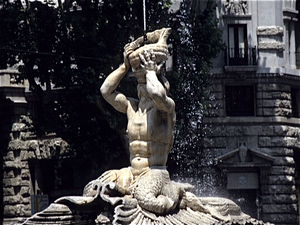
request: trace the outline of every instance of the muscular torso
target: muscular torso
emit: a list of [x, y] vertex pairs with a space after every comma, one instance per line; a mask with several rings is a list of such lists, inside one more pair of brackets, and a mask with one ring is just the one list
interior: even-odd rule
[[131, 161], [132, 172], [134, 176], [138, 176], [142, 172], [150, 167], [159, 166], [157, 167], [165, 166], [167, 161], [168, 155], [171, 149], [173, 141], [173, 132], [175, 120], [175, 113], [168, 113], [157, 110], [154, 106], [148, 109], [143, 111], [139, 108], [136, 110], [130, 105], [127, 112], [128, 120], [127, 132], [129, 140], [130, 161]]

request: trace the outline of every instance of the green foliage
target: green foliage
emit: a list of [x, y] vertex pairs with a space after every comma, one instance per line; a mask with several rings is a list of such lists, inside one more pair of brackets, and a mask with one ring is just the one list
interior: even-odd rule
[[[36, 134], [40, 136], [48, 133], [55, 132], [70, 144], [77, 158], [95, 165], [98, 169], [106, 166], [116, 158], [123, 159], [124, 163], [114, 164], [114, 167], [121, 167], [128, 163], [128, 157], [126, 153], [125, 140], [126, 116], [117, 112], [103, 100], [98, 89], [108, 74], [118, 67], [123, 61], [123, 48], [129, 41], [143, 35], [142, 0], [131, 0], [77, 1], [80, 7], [76, 11], [72, 5], [72, 1], [65, 1], [64, 5], [55, 8], [52, 1], [25, 1], [28, 5], [24, 6], [18, 1], [3, 0], [0, 4], [0, 50], [1, 68], [18, 65], [20, 73], [19, 80], [28, 79], [31, 91], [35, 94], [35, 103], [36, 109], [34, 120]], [[166, 26], [169, 20], [168, 8], [170, 0], [147, 0], [147, 16], [150, 20], [147, 25], [148, 31]], [[130, 96], [136, 93], [136, 82], [127, 77], [121, 82], [120, 90]]]
[[[41, 136], [47, 133], [55, 132], [70, 144], [77, 158], [103, 170], [115, 159], [125, 158], [124, 163], [117, 164], [120, 167], [127, 163], [126, 144], [125, 138], [126, 116], [119, 113], [104, 101], [99, 92], [99, 88], [106, 76], [120, 65], [123, 61], [123, 46], [131, 40], [143, 35], [143, 9], [141, 0], [113, 0], [77, 1], [82, 9], [74, 10], [70, 1], [58, 7], [54, 7], [52, 1], [30, 1], [26, 7], [22, 6], [21, 1], [2, 0], [0, 4], [0, 68], [16, 65], [21, 73], [19, 79], [27, 78], [30, 84], [30, 89], [35, 95], [37, 112], [31, 112], [38, 115], [34, 120], [36, 134]], [[176, 125], [174, 149], [171, 154], [171, 164], [175, 161], [182, 161], [177, 170], [182, 170], [184, 165], [195, 165], [201, 156], [202, 124], [202, 118], [204, 107], [204, 100], [210, 81], [211, 60], [216, 57], [222, 47], [221, 38], [221, 32], [217, 27], [217, 22], [214, 18], [214, 5], [212, 0], [208, 0], [206, 9], [199, 13], [191, 3], [198, 1], [184, 0], [180, 10], [176, 15], [169, 14], [170, 0], [147, 0], [147, 30], [150, 31], [171, 25], [173, 30], [171, 40], [173, 47], [174, 67], [172, 73], [167, 75], [171, 85], [171, 94], [176, 104], [177, 121]], [[126, 77], [121, 82], [119, 89], [128, 96], [136, 96], [136, 81]]]

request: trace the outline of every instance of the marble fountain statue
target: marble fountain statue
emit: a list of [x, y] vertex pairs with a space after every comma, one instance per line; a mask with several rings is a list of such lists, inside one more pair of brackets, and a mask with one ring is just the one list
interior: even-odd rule
[[[172, 147], [174, 127], [176, 118], [174, 101], [168, 96], [169, 84], [167, 80], [161, 72], [163, 65], [167, 59], [167, 40], [171, 32], [171, 28], [164, 28], [146, 34], [146, 37], [141, 37], [124, 47], [124, 63], [107, 77], [101, 87], [101, 92], [105, 100], [113, 106], [118, 111], [126, 114], [128, 119], [127, 131], [130, 155], [130, 166], [117, 170], [110, 170], [104, 173], [98, 178], [88, 183], [83, 191], [83, 196], [67, 196], [58, 199], [45, 210], [34, 215], [21, 223], [26, 224], [123, 224], [140, 225], [144, 224], [155, 225], [230, 224], [265, 224], [261, 221], [256, 220], [245, 214], [232, 200], [216, 197], [198, 197], [193, 194], [193, 185], [171, 181], [166, 166], [168, 155]], [[138, 82], [138, 99], [129, 98], [116, 90], [119, 84], [130, 68], [133, 70]]]

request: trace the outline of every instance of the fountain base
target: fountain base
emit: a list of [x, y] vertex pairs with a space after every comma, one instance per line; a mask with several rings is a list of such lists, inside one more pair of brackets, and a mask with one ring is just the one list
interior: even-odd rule
[[[108, 183], [97, 188], [97, 193], [94, 197], [76, 196], [70, 196], [59, 198], [47, 208], [43, 211], [36, 214], [24, 221], [20, 221], [18, 224], [37, 224], [86, 225], [97, 225], [95, 224], [115, 225], [119, 224], [134, 225], [146, 224], [153, 225], [198, 225], [203, 224], [207, 225], [218, 224], [243, 224], [254, 225], [261, 224], [267, 224], [257, 220], [243, 213], [237, 205], [229, 199], [212, 197], [198, 198], [187, 207], [183, 208], [177, 208], [170, 213], [163, 215], [158, 215], [143, 209], [139, 206], [134, 198], [129, 198], [125, 196], [115, 195], [108, 195], [107, 193], [111, 194], [114, 188], [116, 187], [114, 183]], [[197, 210], [197, 202], [200, 201], [205, 210]], [[185, 194], [189, 195], [189, 191]], [[190, 193], [191, 197], [194, 194]]]

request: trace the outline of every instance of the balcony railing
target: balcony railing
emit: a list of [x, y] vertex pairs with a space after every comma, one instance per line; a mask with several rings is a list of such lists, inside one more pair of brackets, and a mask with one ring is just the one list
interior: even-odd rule
[[233, 48], [227, 48], [224, 53], [224, 58], [226, 67], [227, 66], [239, 66], [253, 65], [257, 65], [257, 51], [256, 47], [251, 47], [253, 48], [237, 48], [239, 49]]

